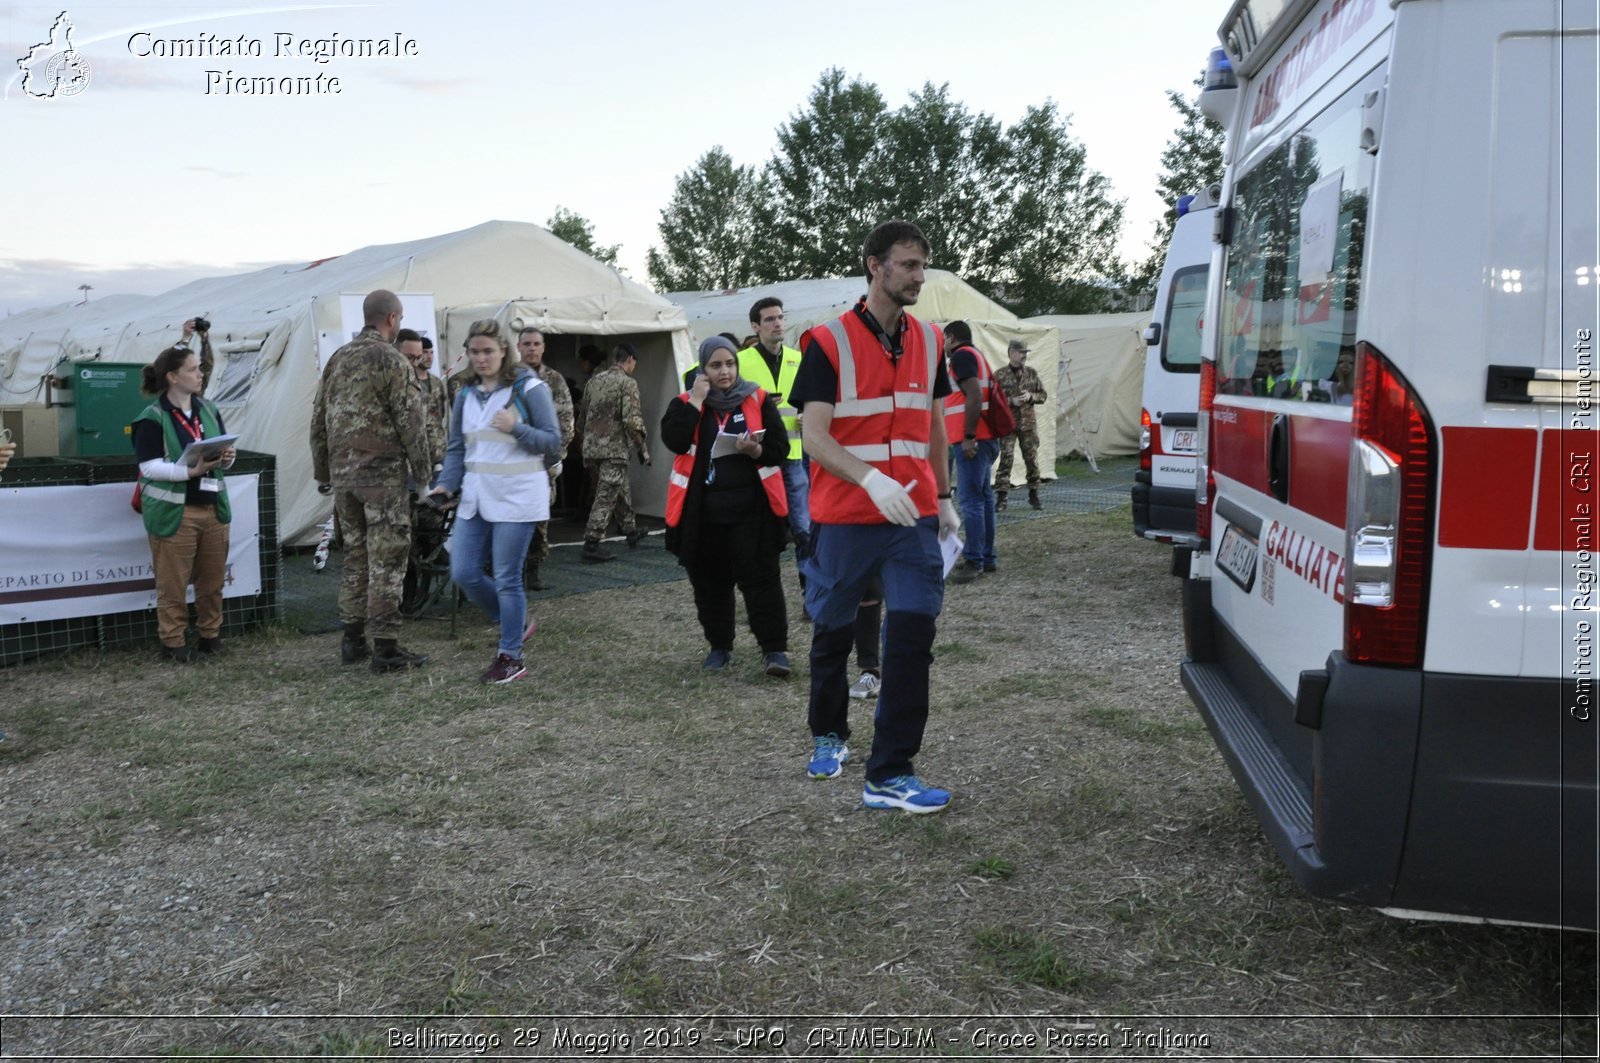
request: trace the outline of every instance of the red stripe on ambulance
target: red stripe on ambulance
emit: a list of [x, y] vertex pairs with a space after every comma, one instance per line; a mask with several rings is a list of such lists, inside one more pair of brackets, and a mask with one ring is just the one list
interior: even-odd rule
[[1532, 475], [1539, 438], [1536, 430], [1446, 426], [1441, 431], [1441, 480], [1439, 494], [1438, 544], [1442, 547], [1522, 550], [1527, 547], [1534, 488]]

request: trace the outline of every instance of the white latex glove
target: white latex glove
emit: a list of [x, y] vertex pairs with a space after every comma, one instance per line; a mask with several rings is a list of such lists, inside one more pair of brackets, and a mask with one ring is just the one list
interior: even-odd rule
[[889, 523], [910, 527], [916, 524], [918, 512], [908, 493], [916, 482], [903, 486], [897, 481], [873, 468], [860, 484]]
[[959, 531], [961, 520], [953, 500], [949, 498], [941, 498], [938, 504], [939, 528], [939, 539], [945, 539]]

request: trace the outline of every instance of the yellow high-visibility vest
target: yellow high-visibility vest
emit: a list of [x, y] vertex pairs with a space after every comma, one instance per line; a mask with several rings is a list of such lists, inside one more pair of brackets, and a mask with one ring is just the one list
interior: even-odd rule
[[781, 346], [778, 379], [774, 380], [764, 355], [753, 346], [737, 352], [740, 377], [752, 382], [774, 397], [783, 423], [789, 436], [789, 459], [796, 460], [802, 456], [802, 442], [799, 424], [799, 410], [792, 406], [788, 397], [801, 363], [801, 352], [793, 347]]

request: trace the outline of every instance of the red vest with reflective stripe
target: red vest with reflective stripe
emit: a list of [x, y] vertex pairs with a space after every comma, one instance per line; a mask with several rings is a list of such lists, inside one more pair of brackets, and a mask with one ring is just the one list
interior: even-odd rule
[[[996, 438], [987, 421], [987, 413], [990, 407], [992, 392], [992, 372], [984, 355], [974, 347], [964, 345], [956, 350], [968, 350], [972, 352], [978, 367], [977, 376], [980, 398], [980, 416], [973, 434], [980, 440]], [[951, 444], [958, 444], [964, 440], [966, 433], [965, 424], [966, 394], [954, 377], [952, 360], [946, 360], [950, 367], [951, 393], [945, 400], [945, 410], [947, 438]]]
[[[697, 428], [696, 439], [686, 452], [675, 457], [669, 477], [665, 517], [668, 527], [677, 527], [681, 520], [698, 446], [699, 432]], [[781, 466], [758, 465], [758, 475], [773, 513], [781, 518], [788, 515], [788, 504]], [[740, 408], [745, 420], [747, 431], [752, 433], [763, 430], [761, 411], [767, 392], [758, 388], [743, 401]], [[690, 400], [690, 394], [686, 392], [678, 396], [687, 404]]]
[[[942, 347], [942, 336], [937, 328], [905, 314], [901, 332], [903, 353], [897, 361], [889, 357], [880, 341], [854, 311], [815, 328], [810, 335], [837, 371], [838, 382], [829, 434], [851, 454], [908, 487], [912, 501], [921, 517], [937, 514], [937, 487], [929, 457], [933, 384]], [[883, 516], [864, 489], [829, 472], [814, 460], [811, 467], [810, 509], [813, 522], [841, 524], [884, 524]]]

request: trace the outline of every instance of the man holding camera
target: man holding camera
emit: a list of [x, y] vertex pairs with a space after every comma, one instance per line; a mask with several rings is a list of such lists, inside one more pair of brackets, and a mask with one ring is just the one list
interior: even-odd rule
[[192, 337], [197, 334], [200, 336], [200, 365], [202, 372], [202, 393], [208, 388], [214, 366], [214, 358], [209, 338], [210, 322], [201, 315], [184, 321], [181, 339], [174, 346], [181, 349], [189, 349]]

